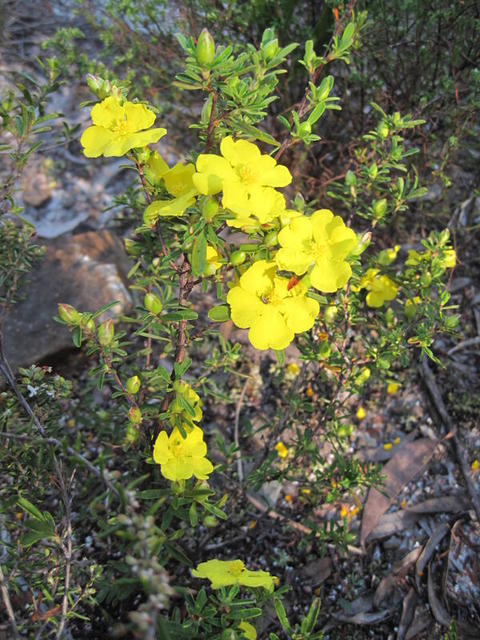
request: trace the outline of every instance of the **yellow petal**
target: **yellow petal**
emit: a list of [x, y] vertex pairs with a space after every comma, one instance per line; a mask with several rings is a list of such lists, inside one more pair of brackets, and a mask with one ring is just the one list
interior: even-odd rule
[[284, 349], [291, 343], [294, 338], [294, 331], [288, 327], [284, 316], [271, 305], [265, 305], [265, 309], [262, 315], [257, 317], [251, 327], [249, 333], [249, 340], [254, 347], [260, 350], [264, 350], [270, 348], [278, 350]]
[[311, 255], [299, 249], [291, 247], [287, 248], [280, 248], [275, 257], [277, 265], [280, 269], [293, 272], [298, 275], [304, 274], [308, 269], [314, 260]]
[[336, 262], [332, 261], [327, 258], [323, 258], [318, 261], [314, 267], [310, 275], [312, 286], [324, 293], [334, 293], [339, 289], [344, 287], [351, 275], [351, 266], [346, 262]]
[[240, 328], [249, 328], [258, 316], [263, 310], [264, 305], [255, 294], [239, 286], [231, 288], [227, 296], [227, 302], [231, 308], [231, 318], [235, 325]]
[[161, 431], [158, 435], [154, 445], [153, 456], [154, 461], [159, 464], [163, 464], [167, 462], [171, 457], [171, 453], [169, 447], [169, 442], [168, 435], [165, 431]]
[[110, 143], [105, 149], [103, 155], [106, 157], [119, 157], [125, 155], [130, 149], [143, 147], [156, 142], [168, 132], [163, 128], [157, 128], [144, 131], [122, 135], [115, 133]]
[[103, 154], [105, 150], [115, 137], [115, 134], [110, 130], [100, 126], [91, 126], [84, 131], [81, 137], [80, 141], [84, 149], [84, 156], [91, 158], [96, 158]]
[[207, 480], [209, 475], [213, 472], [213, 466], [211, 462], [207, 458], [203, 457], [196, 457], [192, 459], [192, 468], [193, 474], [197, 479], [202, 480]]
[[243, 164], [247, 165], [259, 159], [261, 154], [257, 146], [247, 141], [243, 140], [234, 141], [231, 136], [227, 136], [222, 141], [220, 145], [220, 150], [222, 154], [232, 166]]
[[292, 182], [292, 176], [288, 168], [282, 165], [276, 165], [276, 166], [267, 171], [262, 173], [260, 177], [261, 184], [272, 187], [284, 187], [288, 185]]
[[96, 104], [91, 110], [91, 116], [93, 124], [106, 128], [113, 128], [119, 121], [123, 121], [125, 117], [125, 110], [116, 97], [109, 96], [101, 102]]
[[127, 118], [127, 124], [130, 131], [139, 131], [150, 128], [154, 123], [156, 118], [155, 113], [142, 104], [137, 104], [130, 102], [126, 102], [124, 106], [126, 118]]
[[326, 209], [316, 211], [312, 214], [311, 219], [313, 234], [314, 239], [317, 243], [322, 244], [328, 243], [328, 235], [327, 226], [333, 218], [333, 214], [330, 210]]
[[276, 267], [275, 263], [271, 261], [259, 260], [252, 265], [240, 278], [240, 284], [242, 288], [254, 294], [259, 298], [263, 296], [273, 288], [274, 281], [274, 277], [276, 273]]
[[249, 202], [249, 194], [245, 184], [237, 181], [225, 180], [223, 183], [223, 189], [222, 206], [227, 209], [228, 209], [239, 215], [247, 217], [253, 212]]
[[300, 333], [311, 329], [320, 310], [319, 304], [316, 300], [304, 296], [300, 297], [295, 297], [285, 298], [282, 302], [281, 310], [290, 329], [296, 333]]

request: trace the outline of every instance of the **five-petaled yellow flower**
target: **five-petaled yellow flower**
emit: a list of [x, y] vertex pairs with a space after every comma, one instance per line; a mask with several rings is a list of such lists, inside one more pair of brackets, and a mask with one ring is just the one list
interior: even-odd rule
[[388, 276], [380, 274], [378, 269], [368, 269], [361, 280], [359, 288], [366, 288], [369, 292], [366, 297], [367, 306], [374, 308], [379, 308], [387, 301], [391, 301], [396, 297], [398, 290], [395, 284]]
[[272, 157], [261, 153], [256, 145], [245, 140], [234, 141], [229, 135], [221, 141], [220, 148], [222, 156], [211, 154], [200, 154], [196, 166], [197, 172], [193, 177], [193, 182], [200, 193], [207, 195], [223, 193], [222, 203], [223, 207], [235, 213], [239, 219], [247, 220], [254, 216], [263, 224], [270, 221], [286, 208], [283, 196], [276, 191], [275, 187], [284, 187], [291, 183], [292, 177], [288, 169], [282, 165], [278, 165]]
[[270, 348], [278, 350], [286, 348], [294, 339], [294, 335], [308, 330], [312, 327], [319, 312], [318, 302], [306, 296], [306, 287], [300, 282], [290, 287], [291, 280], [276, 275], [276, 263], [260, 260], [252, 265], [241, 277], [239, 283], [228, 292], [227, 301], [231, 308], [231, 319], [239, 328], [249, 328], [249, 340], [256, 349], [263, 350]]
[[161, 474], [170, 481], [177, 481], [189, 479], [193, 476], [200, 480], [206, 480], [213, 469], [211, 462], [206, 458], [207, 448], [203, 440], [203, 431], [195, 425], [191, 430], [185, 425], [186, 436], [184, 439], [178, 428], [174, 428], [170, 436], [164, 431], [160, 432], [154, 445], [153, 458], [155, 462], [161, 465]]
[[94, 106], [91, 111], [93, 126], [88, 127], [82, 135], [80, 141], [84, 149], [85, 156], [94, 158], [102, 155], [108, 157], [125, 155], [129, 150], [156, 142], [167, 133], [165, 128], [150, 129], [154, 122], [156, 117], [154, 113], [142, 104], [138, 104], [126, 101], [122, 103], [116, 97], [110, 96]]
[[278, 457], [282, 458], [283, 459], [287, 457], [289, 452], [287, 448], [284, 444], [284, 443], [280, 441], [274, 447], [277, 453]]
[[215, 589], [236, 584], [252, 588], [263, 587], [272, 593], [274, 589], [274, 577], [267, 572], [261, 570], [257, 571], [252, 571], [247, 569], [241, 560], [223, 561], [216, 559], [198, 564], [197, 568], [192, 571], [194, 577], [210, 580], [212, 588]]
[[329, 209], [316, 210], [311, 217], [302, 216], [294, 219], [279, 232], [278, 239], [281, 246], [276, 255], [276, 261], [279, 268], [302, 275], [313, 265], [310, 277], [312, 286], [324, 293], [333, 293], [345, 286], [352, 273], [350, 265], [346, 260], [347, 256], [357, 246], [357, 239], [354, 231], [346, 227], [340, 216], [334, 216]]

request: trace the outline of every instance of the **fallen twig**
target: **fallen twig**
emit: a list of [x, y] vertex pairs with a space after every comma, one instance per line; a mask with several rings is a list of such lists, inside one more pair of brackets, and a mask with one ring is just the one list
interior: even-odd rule
[[12, 606], [9, 595], [8, 588], [3, 571], [0, 564], [0, 590], [2, 595], [2, 599], [10, 622], [15, 639], [19, 638], [18, 629], [16, 623], [14, 612]]
[[450, 440], [451, 440], [469, 494], [478, 520], [480, 523], [480, 500], [470, 475], [470, 470], [465, 457], [463, 447], [456, 433], [456, 428], [455, 428], [444, 403], [439, 389], [436, 383], [434, 375], [425, 357], [421, 369], [423, 378], [433, 403], [444, 426], [447, 433], [451, 434]]
[[239, 399], [236, 405], [235, 411], [234, 426], [234, 439], [236, 447], [235, 455], [237, 463], [237, 470], [240, 483], [243, 483], [244, 477], [243, 470], [242, 457], [240, 448], [239, 435], [239, 425], [240, 415], [244, 399], [247, 386], [249, 379], [247, 378], [244, 383]]

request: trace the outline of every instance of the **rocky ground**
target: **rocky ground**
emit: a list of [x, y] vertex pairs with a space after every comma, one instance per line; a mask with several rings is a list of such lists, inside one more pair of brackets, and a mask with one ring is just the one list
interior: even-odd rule
[[[221, 549], [225, 556], [242, 552], [257, 558], [269, 558], [269, 565], [292, 590], [289, 600], [293, 611], [302, 609], [317, 594], [323, 603], [320, 621], [327, 640], [346, 638], [407, 639], [444, 638], [450, 618], [458, 620], [458, 638], [480, 638], [480, 536], [479, 515], [480, 487], [479, 455], [480, 282], [479, 237], [480, 213], [478, 143], [474, 141], [456, 156], [449, 170], [454, 185], [447, 195], [433, 184], [427, 195], [430, 211], [444, 217], [455, 239], [460, 263], [448, 285], [462, 318], [460, 334], [454, 339], [439, 338], [434, 349], [446, 365], [442, 370], [421, 362], [416, 373], [408, 373], [396, 395], [375, 388], [360, 400], [366, 416], [357, 423], [350, 450], [363, 460], [381, 462], [386, 479], [385, 494], [372, 489], [365, 501], [361, 496], [340, 508], [317, 504], [314, 515], [321, 521], [345, 516], [358, 540], [347, 555], [329, 546], [320, 558], [316, 545], [302, 545], [304, 515], [307, 504], [294, 485], [264, 487], [262, 495], [250, 493], [246, 518], [203, 542], [207, 550]], [[78, 386], [83, 380], [81, 356], [65, 358], [71, 340], [52, 320], [58, 300], [92, 311], [113, 299], [122, 300], [117, 314], [133, 305], [126, 281], [128, 266], [121, 237], [127, 225], [115, 200], [131, 180], [121, 161], [91, 163], [80, 156], [78, 142], [46, 144], [31, 160], [18, 185], [17, 198], [47, 249], [45, 260], [31, 282], [25, 299], [12, 313], [6, 325], [7, 350], [15, 366], [56, 361]], [[69, 22], [68, 6], [45, 3], [42, 15], [30, 16], [7, 2], [3, 29], [4, 43], [0, 58], [2, 92], [8, 85], [11, 70], [36, 73], [35, 56], [41, 54], [41, 43], [56, 27]], [[71, 126], [85, 127], [89, 112], [77, 106], [88, 94], [80, 84], [67, 84], [52, 99], [48, 109], [61, 112]], [[240, 389], [232, 389], [241, 419], [252, 417], [260, 399], [260, 386], [251, 386], [240, 398]], [[250, 373], [260, 379], [268, 366], [257, 358], [252, 360]], [[233, 408], [224, 415], [211, 417], [214, 425], [232, 424]], [[0, 156], [0, 171], [6, 172], [8, 159]], [[180, 148], [168, 151], [172, 158], [182, 156]], [[53, 140], [61, 131], [58, 123]]]

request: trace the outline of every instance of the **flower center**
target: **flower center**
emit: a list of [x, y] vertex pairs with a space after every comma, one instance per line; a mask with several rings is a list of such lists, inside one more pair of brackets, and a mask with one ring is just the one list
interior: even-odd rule
[[331, 252], [330, 248], [328, 244], [322, 244], [313, 242], [311, 248], [311, 252], [314, 258], [315, 262], [318, 262], [322, 258], [327, 258], [331, 257]]
[[172, 441], [170, 445], [170, 448], [172, 452], [175, 457], [179, 458], [184, 456], [184, 440], [180, 437], [175, 437]]
[[251, 166], [245, 164], [241, 164], [236, 166], [236, 170], [238, 175], [243, 182], [249, 184], [255, 183], [257, 181], [257, 177], [254, 172]]
[[240, 560], [235, 560], [235, 561], [230, 562], [228, 570], [231, 575], [235, 577], [238, 577], [245, 570], [245, 566], [243, 562]]
[[124, 135], [128, 133], [129, 133], [129, 129], [127, 121], [125, 120], [126, 119], [118, 121], [116, 128], [116, 130], [120, 135]]

